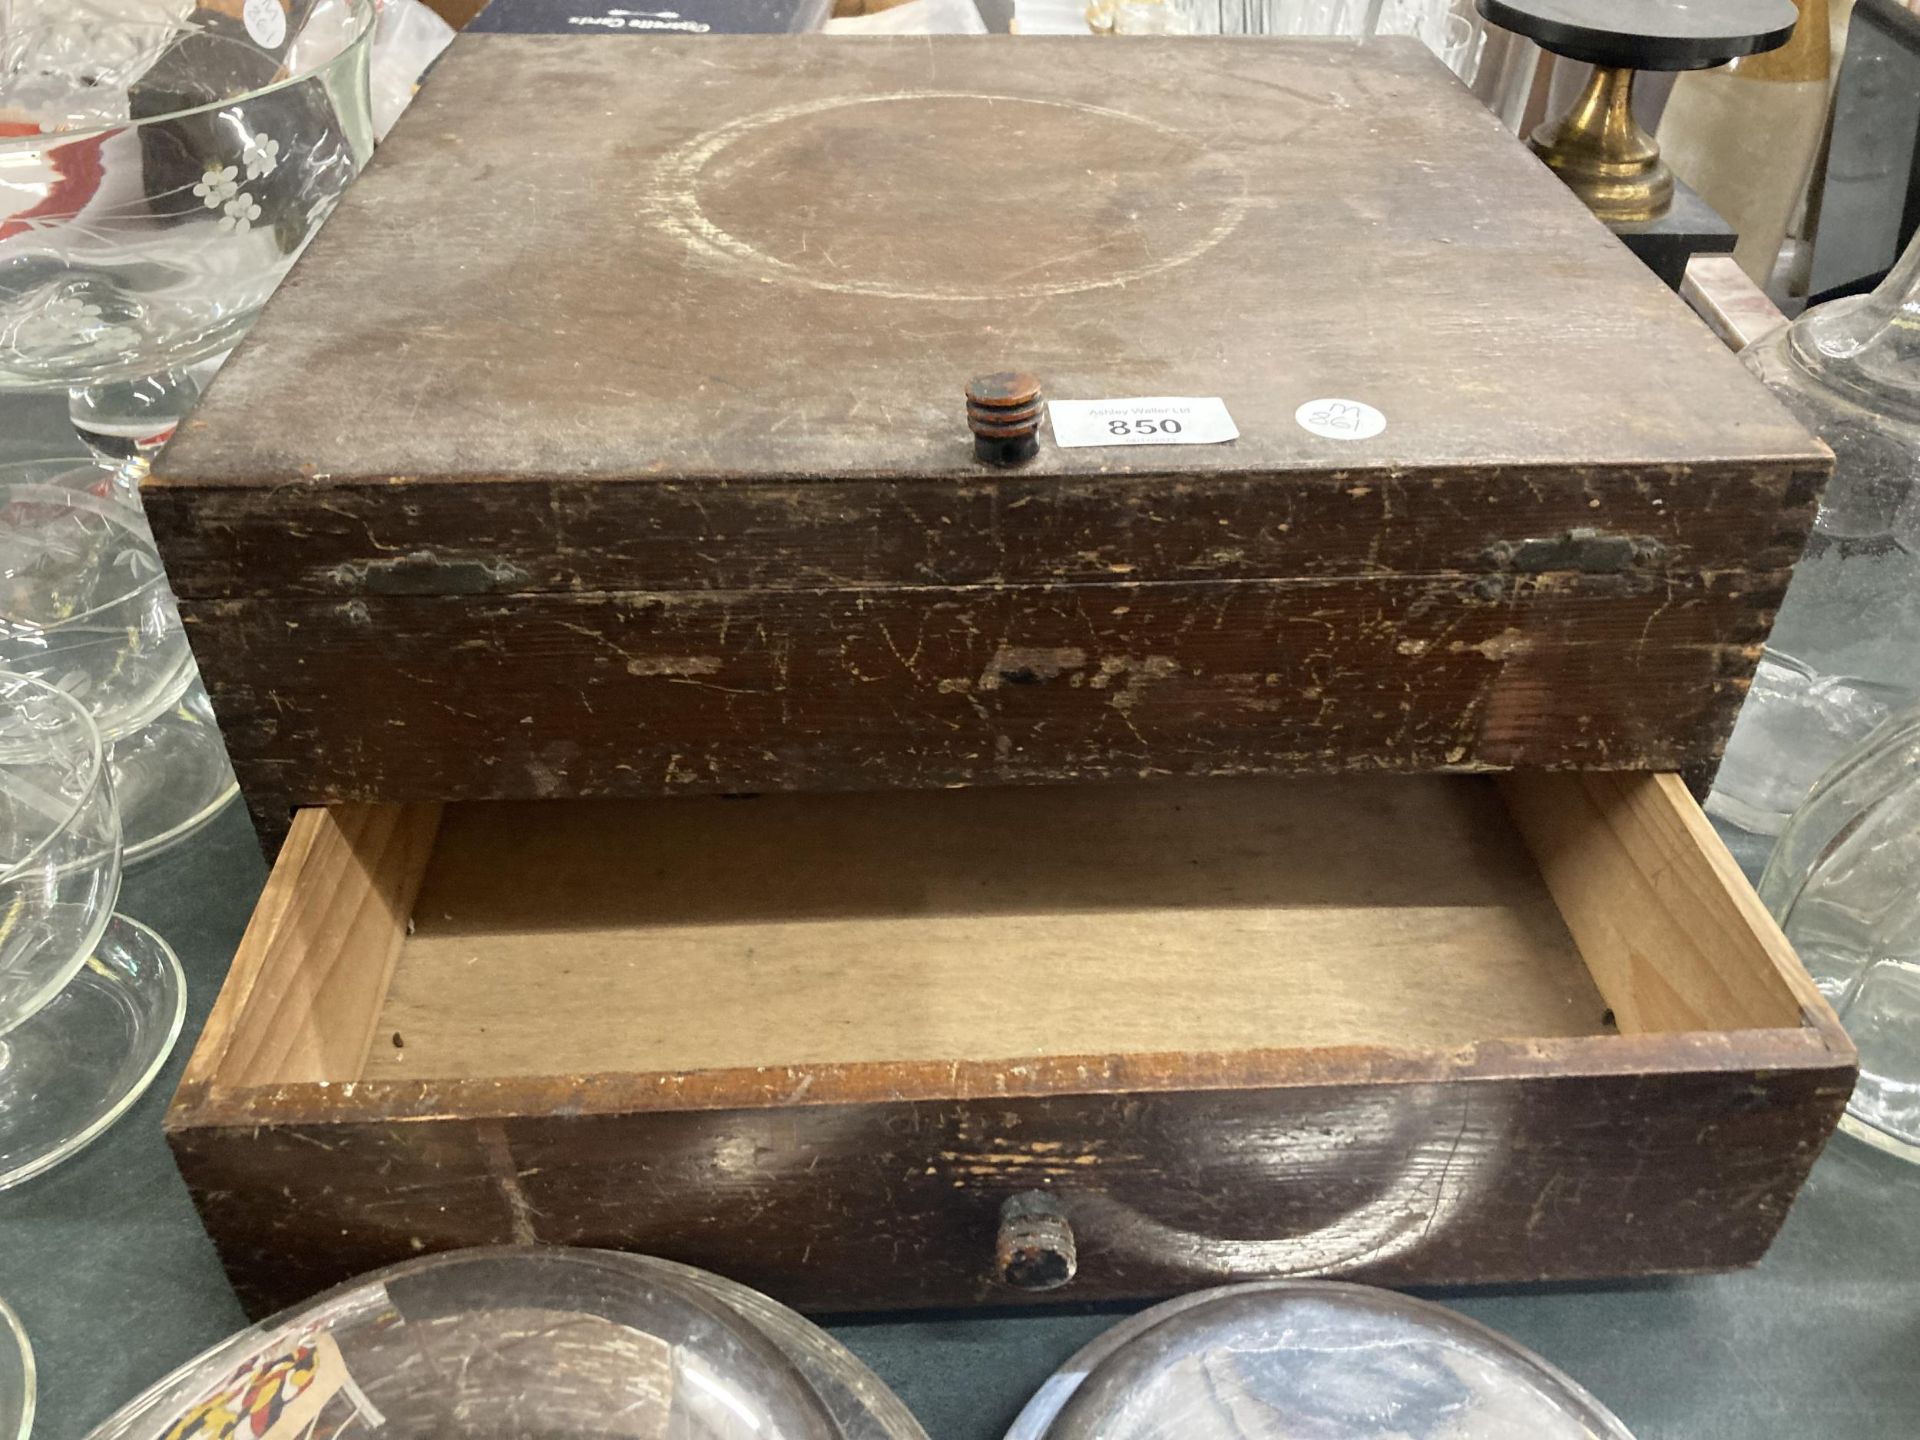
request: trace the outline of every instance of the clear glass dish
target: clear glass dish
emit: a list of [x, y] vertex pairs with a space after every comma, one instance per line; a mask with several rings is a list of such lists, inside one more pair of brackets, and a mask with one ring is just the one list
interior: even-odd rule
[[1572, 1379], [1511, 1340], [1440, 1306], [1364, 1286], [1319, 1281], [1280, 1281], [1218, 1288], [1177, 1299], [1130, 1317], [1072, 1357], [1028, 1402], [1006, 1440], [1632, 1440], [1624, 1426]]
[[376, 13], [373, 0], [295, 0], [291, 7], [215, 0], [182, 6], [179, 24], [157, 24], [77, 0], [41, 7], [0, 34], [0, 108], [11, 120], [0, 145], [0, 389], [70, 389], [76, 418], [99, 432], [164, 433], [192, 401], [186, 368], [233, 345], [370, 155], [373, 143], [368, 66]]
[[848, 1353], [799, 1317], [717, 1277], [648, 1259], [591, 1250], [496, 1247], [427, 1257], [372, 1273], [235, 1336], [182, 1367], [100, 1425], [91, 1440], [152, 1440], [295, 1416], [290, 1433], [406, 1440], [459, 1436], [527, 1440], [670, 1436], [677, 1440], [925, 1440], [897, 1400]]
[[794, 1362], [822, 1401], [845, 1440], [927, 1440], [924, 1432], [910, 1410], [875, 1374], [827, 1332], [762, 1293], [712, 1273], [647, 1256], [599, 1252], [612, 1261], [676, 1277], [707, 1291], [767, 1334]]
[[[121, 876], [120, 828], [100, 735], [85, 708], [69, 696], [35, 678], [0, 671], [0, 914], [8, 922], [0, 926], [0, 1047], [9, 1033], [48, 1003], [83, 964], [105, 930], [118, 896]], [[9, 1084], [7, 1051], [0, 1049], [0, 1098]]]
[[26, 1440], [31, 1431], [36, 1399], [36, 1373], [32, 1346], [18, 1317], [4, 1301], [0, 1299], [0, 1440]]
[[1859, 1050], [1861, 1074], [1841, 1127], [1904, 1160], [1920, 1162], [1920, 706], [1887, 720], [1818, 781], [1783, 831], [1760, 881], [1759, 892]]
[[185, 1011], [185, 977], [173, 949], [151, 929], [116, 913], [78, 970], [49, 1001], [0, 1041], [0, 1191], [29, 1180], [77, 1153], [119, 1119], [152, 1084], [178, 1039]]

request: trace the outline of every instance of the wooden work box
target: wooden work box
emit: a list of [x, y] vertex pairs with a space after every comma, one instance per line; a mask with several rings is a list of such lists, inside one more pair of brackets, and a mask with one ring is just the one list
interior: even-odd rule
[[1054, 1260], [1070, 1234], [1079, 1268], [1058, 1299], [1135, 1298], [1239, 1278], [1318, 1273], [1400, 1284], [1570, 1279], [1739, 1266], [1763, 1253], [1851, 1092], [1854, 1055], [1830, 1012], [1694, 803], [1672, 775], [1533, 775], [1183, 780], [1093, 787], [306, 809], [297, 819], [166, 1122], [179, 1165], [243, 1297], [261, 1311], [419, 1250], [512, 1240], [629, 1247], [717, 1270], [808, 1309], [1002, 1303], [1038, 1294], [1001, 1241], [1038, 1207]]
[[[1712, 759], [1725, 737], [1810, 519], [1827, 455], [1417, 42], [748, 38], [650, 41], [464, 34], [160, 461], [145, 501], [244, 790], [270, 828], [296, 804], [864, 789], [1278, 772], [1685, 768]], [[1221, 396], [1241, 432], [1231, 444], [1063, 450], [1044, 429], [1038, 458], [1007, 471], [974, 460], [961, 399], [972, 375], [1028, 369], [1054, 398]], [[1324, 438], [1296, 422], [1301, 405], [1335, 397], [1375, 406], [1387, 427], [1369, 440]]]

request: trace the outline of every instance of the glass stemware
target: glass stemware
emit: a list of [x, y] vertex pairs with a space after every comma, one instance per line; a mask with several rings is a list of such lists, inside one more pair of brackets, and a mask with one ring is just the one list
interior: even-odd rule
[[88, 5], [46, 6], [0, 35], [0, 389], [68, 389], [76, 428], [134, 479], [199, 392], [195, 365], [232, 347], [372, 152], [369, 70], [374, 0], [270, 0], [242, 5], [210, 0], [189, 6], [178, 24], [144, 24], [101, 14]]
[[[63, 462], [26, 462], [0, 468], [0, 666], [39, 677], [85, 703], [108, 745], [129, 862], [145, 858], [199, 828], [238, 792], [161, 564], [138, 508], [100, 493], [105, 473], [96, 466], [73, 467]], [[16, 475], [45, 479], [47, 484], [5, 484]]]
[[184, 982], [176, 956], [152, 930], [113, 913], [121, 876], [121, 837], [104, 744], [85, 706], [59, 689], [31, 676], [0, 672], [0, 1190], [17, 1183], [69, 1157], [112, 1123], [148, 1087], [176, 1040], [184, 1013]]
[[170, 596], [163, 564], [133, 510], [70, 487], [13, 486], [0, 493], [0, 665], [42, 678], [85, 704], [107, 740], [129, 733], [179, 699], [192, 675], [192, 657]]
[[56, 688], [29, 677], [0, 672], [0, 917], [0, 1043], [13, 1026], [39, 1010], [73, 977], [104, 933], [118, 896], [121, 873], [120, 830], [99, 732], [83, 706]]

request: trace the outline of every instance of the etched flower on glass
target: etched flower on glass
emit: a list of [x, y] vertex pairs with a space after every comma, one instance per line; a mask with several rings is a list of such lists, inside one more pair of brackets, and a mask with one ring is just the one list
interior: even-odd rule
[[87, 356], [112, 352], [138, 342], [138, 332], [119, 318], [110, 317], [69, 280], [57, 280], [19, 297], [16, 303], [0, 314], [0, 352], [24, 361], [52, 365], [84, 362]]
[[201, 198], [204, 206], [209, 209], [217, 209], [237, 192], [236, 166], [228, 165], [223, 167], [209, 167], [205, 172], [201, 181], [193, 187], [193, 193]]
[[244, 233], [260, 218], [262, 211], [260, 204], [243, 190], [225, 204], [223, 218], [218, 222], [218, 228]]
[[248, 179], [258, 179], [272, 173], [278, 167], [280, 147], [279, 142], [262, 132], [256, 132], [245, 141], [242, 150]]

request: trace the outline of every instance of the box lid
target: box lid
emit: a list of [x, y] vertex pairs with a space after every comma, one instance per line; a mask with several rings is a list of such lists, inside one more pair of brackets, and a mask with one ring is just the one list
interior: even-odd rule
[[[1803, 469], [1823, 453], [1692, 317], [1416, 42], [737, 37], [602, 44], [590, 37], [463, 35], [161, 461], [153, 487], [213, 488], [440, 480], [723, 481], [982, 478], [963, 420], [962, 387], [976, 372], [1030, 369], [1053, 397], [1222, 396], [1241, 434], [1229, 444], [1042, 450], [1022, 476], [1308, 476], [1521, 466], [1547, 474], [1788, 459]], [[1330, 396], [1366, 402], [1386, 416], [1385, 432], [1362, 441], [1323, 438], [1295, 421], [1301, 404]]]

